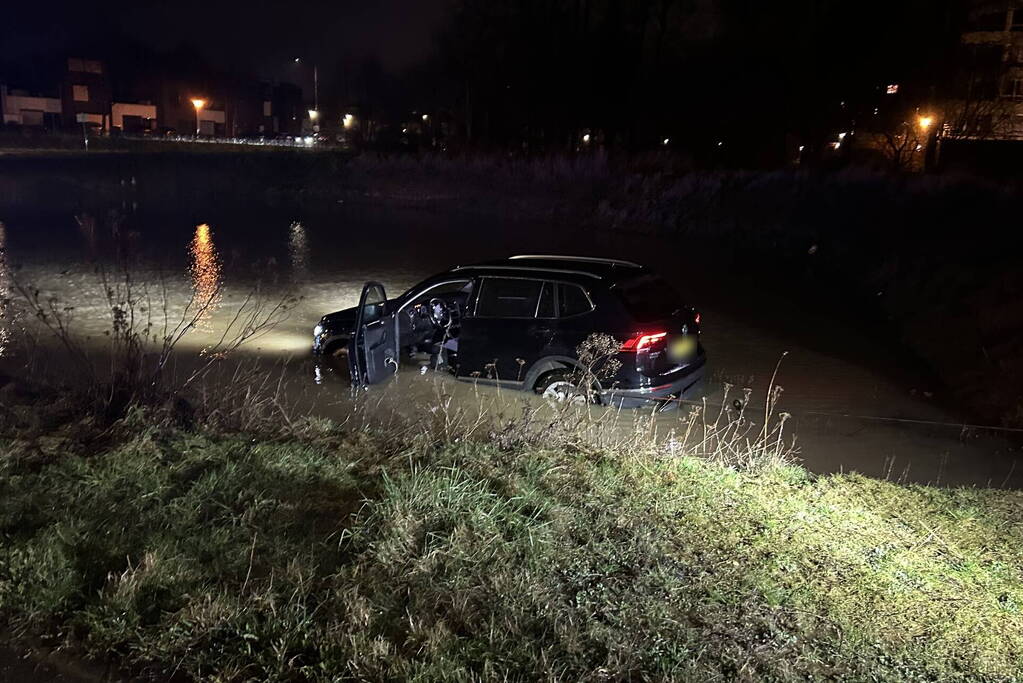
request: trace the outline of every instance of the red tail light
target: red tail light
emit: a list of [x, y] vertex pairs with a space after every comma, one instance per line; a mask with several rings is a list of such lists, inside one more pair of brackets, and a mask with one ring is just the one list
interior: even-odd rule
[[695, 312], [695, 314], [694, 318], [695, 324], [700, 325], [701, 321], [701, 315], [699, 312]]
[[649, 350], [652, 346], [666, 338], [667, 332], [656, 332], [654, 333], [639, 333], [625, 341], [620, 347], [620, 351], [627, 352], [637, 352]]

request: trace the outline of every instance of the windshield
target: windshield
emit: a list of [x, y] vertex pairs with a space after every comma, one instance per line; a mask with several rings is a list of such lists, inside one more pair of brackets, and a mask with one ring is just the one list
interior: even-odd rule
[[660, 277], [655, 275], [645, 275], [632, 279], [623, 281], [617, 284], [614, 289], [625, 305], [628, 311], [637, 322], [646, 322], [670, 317], [681, 308], [681, 300], [676, 291]]

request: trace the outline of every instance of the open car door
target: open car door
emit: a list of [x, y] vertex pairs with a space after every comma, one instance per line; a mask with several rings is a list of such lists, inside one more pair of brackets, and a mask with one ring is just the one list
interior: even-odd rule
[[380, 283], [370, 281], [366, 283], [362, 291], [356, 314], [355, 326], [349, 342], [349, 362], [351, 378], [353, 387], [376, 384], [396, 373], [398, 369], [397, 334], [393, 313], [387, 313], [385, 289]]

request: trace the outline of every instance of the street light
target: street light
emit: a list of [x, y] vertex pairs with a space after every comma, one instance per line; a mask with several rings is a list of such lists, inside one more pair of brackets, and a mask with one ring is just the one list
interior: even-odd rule
[[[314, 110], [319, 111], [318, 100], [318, 66], [314, 63], [312, 66], [313, 83], [314, 97]], [[301, 64], [302, 62], [301, 58], [297, 57], [292, 62], [296, 64]]]
[[920, 115], [917, 120], [918, 125], [921, 130], [926, 132], [930, 128], [933, 123], [933, 117], [929, 115]]
[[196, 113], [196, 138], [198, 138], [200, 134], [200, 117], [199, 119], [200, 112], [206, 104], [206, 100], [199, 98], [193, 98], [191, 101]]
[[351, 129], [355, 123], [355, 119], [354, 115], [350, 113], [346, 113], [343, 118], [342, 124], [345, 129]]
[[310, 120], [314, 122], [317, 121], [317, 120], [319, 116], [319, 112], [315, 109], [309, 109], [308, 112]]

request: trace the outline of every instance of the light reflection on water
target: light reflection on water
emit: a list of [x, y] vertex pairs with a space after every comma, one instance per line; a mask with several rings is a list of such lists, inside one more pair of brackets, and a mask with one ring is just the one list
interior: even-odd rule
[[[73, 312], [75, 333], [99, 349], [109, 333], [110, 316], [98, 270], [117, 274], [125, 264], [138, 291], [145, 290], [156, 333], [197, 316], [194, 327], [182, 338], [178, 348], [200, 352], [219, 339], [242, 306], [258, 299], [269, 307], [286, 298], [294, 297], [286, 319], [271, 331], [246, 345], [247, 352], [282, 358], [309, 354], [313, 327], [323, 314], [354, 305], [366, 279], [382, 280], [393, 295], [440, 268], [419, 260], [410, 262], [403, 253], [368, 252], [365, 241], [352, 245], [345, 235], [331, 234], [334, 226], [323, 220], [317, 227], [331, 238], [317, 242], [309, 225], [290, 216], [250, 214], [201, 217], [197, 220], [159, 217], [144, 219], [111, 214], [104, 219], [83, 213], [59, 222], [6, 224], [2, 239], [5, 252], [0, 260], [0, 286], [10, 285], [16, 271], [19, 281]], [[40, 334], [33, 316], [12, 315], [22, 307], [16, 296], [11, 306], [0, 312], [0, 335], [6, 356], [20, 356]], [[312, 259], [312, 243], [325, 253], [322, 259]], [[448, 257], [436, 261], [449, 265]]]
[[210, 226], [206, 222], [196, 226], [194, 236], [189, 246], [191, 261], [189, 269], [191, 278], [195, 305], [201, 310], [197, 321], [201, 328], [208, 329], [210, 321], [222, 297], [221, 288], [221, 264], [212, 237]]
[[290, 224], [288, 248], [293, 278], [297, 280], [305, 280], [308, 275], [310, 252], [306, 230], [303, 224], [297, 220]]

